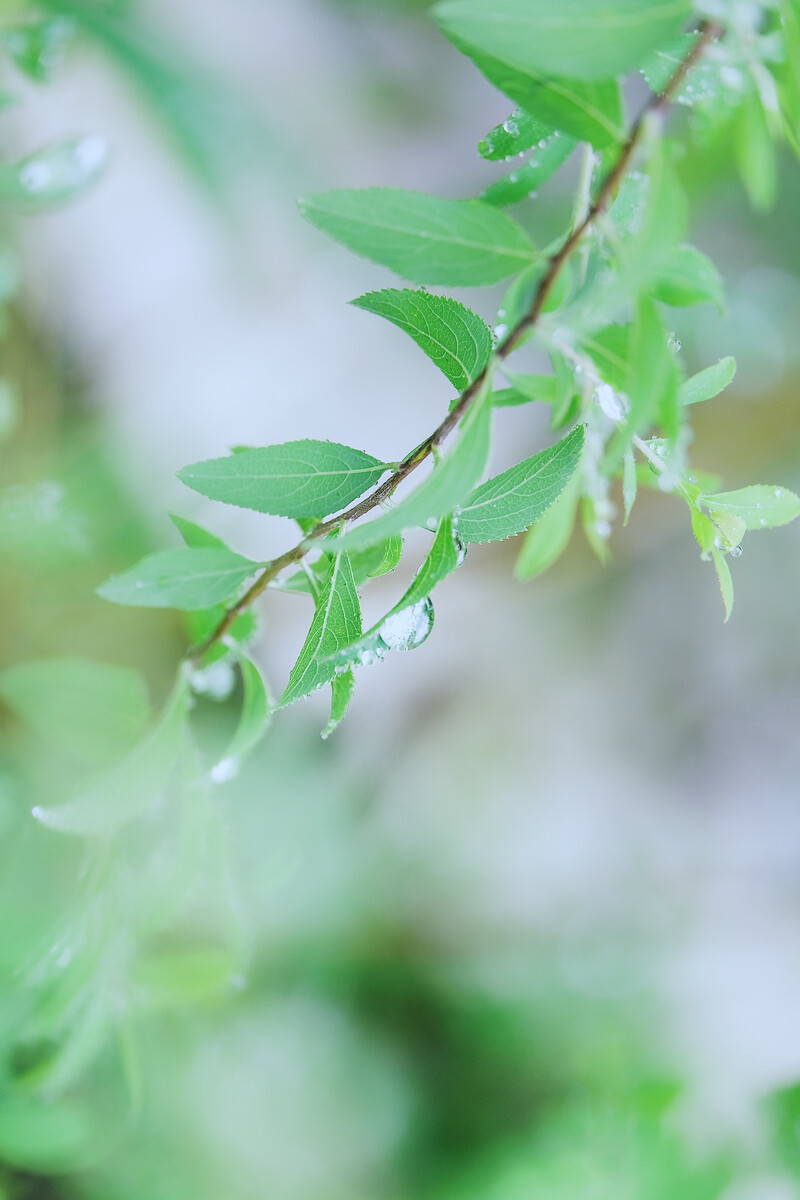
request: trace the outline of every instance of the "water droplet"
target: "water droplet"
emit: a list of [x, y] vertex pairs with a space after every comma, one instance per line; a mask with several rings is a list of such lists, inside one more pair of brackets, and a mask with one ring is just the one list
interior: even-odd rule
[[760, 526], [764, 528], [767, 524], [767, 522], [766, 518], [761, 517], [763, 518], [760, 518]]
[[503, 124], [503, 130], [515, 137], [519, 132], [518, 122], [511, 117], [509, 117]]
[[224, 758], [215, 764], [211, 769], [210, 776], [213, 782], [218, 783], [228, 782], [238, 774], [239, 764], [235, 758]]
[[427, 598], [404, 610], [391, 615], [381, 624], [379, 632], [381, 639], [389, 649], [403, 651], [415, 648], [424, 642], [431, 632], [434, 617], [432, 602]]
[[30, 162], [20, 171], [19, 180], [24, 189], [33, 193], [41, 191], [48, 186], [52, 179], [52, 169], [46, 162]]
[[732, 558], [736, 558], [740, 557], [742, 553], [742, 545], [731, 547], [729, 552]]
[[227, 699], [233, 691], [235, 684], [235, 674], [232, 664], [227, 660], [219, 660], [203, 668], [191, 670], [188, 676], [189, 684], [196, 693], [220, 701]]
[[594, 397], [605, 415], [610, 419], [616, 422], [622, 420], [625, 414], [625, 409], [620, 397], [616, 394], [612, 387], [606, 383], [600, 383], [595, 387]]
[[508, 332], [508, 326], [502, 323], [495, 326], [495, 337], [498, 341], [505, 337]]
[[518, 172], [512, 172], [509, 176], [509, 182], [513, 184], [518, 181]]
[[682, 344], [681, 339], [678, 339], [674, 333], [670, 333], [668, 340], [668, 348], [675, 353], [681, 350]]

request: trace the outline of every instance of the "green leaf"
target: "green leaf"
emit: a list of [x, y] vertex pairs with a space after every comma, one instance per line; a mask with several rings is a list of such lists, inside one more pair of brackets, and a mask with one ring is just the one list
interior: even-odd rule
[[[72, 1172], [88, 1166], [96, 1152], [96, 1141], [98, 1134], [85, 1107], [75, 1101], [60, 1101], [55, 1104], [45, 1104], [24, 1095], [6, 1094], [0, 1105], [0, 1158], [12, 1169], [44, 1175]], [[44, 1185], [42, 1191], [49, 1190], [49, 1185]]]
[[312, 624], [299, 656], [291, 672], [287, 686], [278, 704], [283, 707], [312, 692], [335, 677], [336, 670], [332, 657], [340, 648], [353, 642], [360, 636], [362, 629], [360, 605], [348, 555], [337, 552], [331, 563], [329, 574], [318, 599]]
[[665, 261], [658, 269], [651, 293], [655, 298], [671, 306], [684, 306], [710, 301], [722, 312], [725, 306], [723, 285], [716, 267], [702, 252], [689, 245], [680, 245], [673, 248], [668, 254]]
[[624, 519], [623, 524], [627, 525], [637, 494], [637, 468], [633, 450], [630, 446], [624, 453], [623, 462], [623, 487]]
[[337, 190], [305, 198], [299, 202], [301, 213], [310, 222], [358, 254], [391, 269], [404, 278], [423, 284], [454, 286], [475, 286], [497, 282], [521, 269], [536, 256], [536, 250], [522, 229], [510, 218], [478, 200], [448, 200], [421, 193], [388, 188], [371, 188], [360, 190]]
[[23, 212], [40, 211], [76, 198], [99, 178], [106, 166], [108, 154], [106, 142], [96, 135], [64, 141], [43, 149], [15, 163], [0, 165], [0, 205]]
[[130, 668], [79, 658], [60, 658], [24, 663], [5, 669], [0, 676], [0, 695], [42, 740], [80, 761], [96, 766], [109, 765], [131, 749], [142, 733], [150, 717], [150, 709], [145, 681], [138, 672]]
[[154, 1005], [160, 1008], [180, 1008], [214, 999], [230, 989], [236, 962], [230, 950], [217, 946], [181, 946], [151, 952], [139, 958], [132, 966], [132, 981], [136, 989], [145, 993], [148, 1005]]
[[397, 534], [391, 534], [383, 541], [359, 551], [354, 551], [349, 555], [355, 579], [357, 584], [365, 581], [369, 578], [379, 577], [395, 569], [401, 559], [403, 544], [401, 536]]
[[733, 148], [741, 179], [753, 208], [759, 212], [765, 212], [773, 207], [777, 192], [778, 180], [777, 158], [772, 138], [757, 89], [752, 84], [746, 97], [737, 109], [733, 129]]
[[[403, 545], [401, 535], [390, 535], [385, 539], [362, 550], [356, 550], [349, 554], [354, 580], [357, 587], [369, 579], [380, 576], [394, 569], [400, 561]], [[294, 573], [286, 579], [274, 581], [270, 586], [278, 590], [296, 593], [317, 595], [328, 572], [330, 563], [330, 555], [324, 555], [311, 565]]]
[[580, 494], [580, 482], [577, 476], [573, 476], [558, 498], [530, 528], [525, 538], [515, 566], [515, 576], [522, 580], [529, 580], [541, 574], [561, 556], [570, 541]]
[[261, 565], [227, 550], [184, 547], [179, 549], [156, 552], [121, 574], [112, 576], [97, 589], [97, 594], [112, 602], [126, 605], [152, 607], [172, 607], [188, 610], [203, 609], [229, 598]]
[[522, 71], [550, 73], [585, 80], [604, 80], [639, 67], [644, 58], [661, 44], [674, 36], [691, 11], [689, 0], [559, 0], [558, 4], [549, 0], [441, 0], [432, 13], [448, 37], [458, 44], [468, 43]]
[[269, 695], [265, 681], [257, 664], [246, 654], [239, 650], [237, 655], [242, 678], [243, 691], [242, 706], [238, 725], [224, 755], [211, 769], [211, 778], [216, 782], [225, 782], [236, 775], [240, 764], [262, 739], [269, 725], [270, 711]]
[[349, 645], [339, 649], [333, 657], [335, 662], [368, 664], [383, 659], [389, 650], [408, 650], [420, 646], [430, 633], [433, 623], [433, 611], [428, 599], [435, 586], [463, 563], [467, 551], [455, 534], [452, 516], [448, 515], [440, 522], [430, 551], [409, 587], [397, 603], [369, 630]]
[[731, 616], [734, 600], [733, 583], [728, 563], [724, 551], [712, 546], [711, 553], [717, 575], [725, 609], [725, 623]]
[[725, 357], [718, 362], [700, 371], [682, 383], [678, 393], [678, 400], [681, 405], [686, 406], [702, 402], [715, 397], [725, 389], [732, 381], [736, 372], [736, 360], [732, 357]]
[[669, 337], [658, 312], [650, 300], [643, 298], [639, 302], [636, 319], [630, 334], [630, 362], [627, 392], [630, 402], [628, 414], [612, 440], [606, 455], [604, 470], [616, 469], [633, 435], [642, 433], [658, 419], [671, 433], [677, 408], [677, 392], [679, 381], [678, 367], [669, 345]]
[[404, 612], [429, 596], [436, 585], [463, 563], [465, 556], [465, 550], [456, 534], [452, 516], [447, 515], [440, 522], [430, 551], [409, 587], [395, 606], [385, 615], [380, 624], [384, 623], [388, 617]]
[[223, 540], [199, 525], [181, 516], [174, 514], [169, 514], [171, 520], [182, 537], [184, 542], [188, 547], [198, 549], [203, 548], [229, 550]]
[[321, 735], [323, 739], [327, 739], [339, 725], [345, 714], [353, 695], [355, 687], [355, 677], [352, 668], [348, 668], [335, 676], [331, 682], [331, 706], [330, 717]]
[[576, 470], [583, 446], [583, 427], [579, 426], [558, 443], [536, 454], [486, 482], [472, 493], [457, 515], [457, 531], [460, 538], [470, 544], [504, 539], [530, 527], [558, 497]]
[[448, 33], [449, 38], [459, 50], [470, 58], [490, 82], [552, 131], [557, 130], [579, 141], [587, 140], [600, 149], [616, 145], [625, 139], [625, 127], [620, 87], [615, 81], [588, 82], [559, 76], [549, 69], [523, 71], [512, 64]]
[[490, 393], [491, 381], [488, 377], [462, 421], [455, 445], [435, 465], [429, 476], [408, 496], [378, 518], [352, 528], [340, 538], [339, 545], [349, 550], [367, 547], [392, 534], [397, 534], [410, 527], [429, 525], [459, 505], [481, 477], [488, 459], [490, 435], [491, 407]]
[[542, 122], [524, 109], [517, 107], [503, 123], [493, 128], [478, 145], [480, 155], [490, 161], [505, 161], [518, 156], [533, 147], [536, 143], [551, 137], [554, 132], [552, 127]]
[[527, 161], [514, 169], [510, 174], [492, 184], [482, 193], [481, 198], [484, 202], [501, 207], [516, 204], [532, 196], [555, 172], [569, 157], [576, 145], [574, 139], [556, 132], [549, 137], [540, 141], [538, 147]]
[[460, 393], [470, 385], [487, 365], [493, 349], [492, 335], [487, 325], [479, 316], [452, 298], [429, 294], [424, 291], [386, 289], [365, 295], [351, 302], [354, 306], [383, 317], [408, 333]]
[[63, 63], [68, 47], [76, 32], [76, 22], [70, 16], [57, 16], [43, 20], [6, 26], [0, 34], [3, 46], [18, 68], [37, 82], [47, 82]]
[[115, 769], [75, 798], [57, 807], [35, 808], [33, 814], [42, 824], [58, 832], [80, 835], [95, 835], [106, 834], [145, 812], [162, 794], [176, 765], [182, 746], [188, 713], [189, 689], [185, 674], [182, 670], [158, 721], [148, 734]]
[[716, 520], [718, 513], [728, 513], [741, 519], [748, 530], [779, 527], [788, 523], [800, 516], [800, 498], [793, 492], [786, 488], [767, 485], [753, 485], [738, 490], [699, 496], [697, 501], [707, 508], [712, 519]]
[[[498, 314], [507, 330], [513, 328], [531, 309], [547, 267], [547, 259], [543, 259], [522, 271], [510, 284], [504, 296]], [[565, 303], [572, 289], [573, 277], [570, 263], [567, 262], [558, 274], [545, 299], [542, 311], [548, 313], [557, 309]]]
[[504, 372], [512, 385], [510, 389], [492, 392], [492, 402], [495, 407], [514, 406], [530, 402], [555, 403], [557, 398], [557, 382], [554, 375], [530, 375], [513, 373], [504, 368]]
[[339, 443], [306, 439], [273, 446], [244, 450], [235, 454], [190, 465], [178, 472], [178, 478], [189, 487], [214, 500], [272, 515], [320, 518], [345, 507], [359, 497], [380, 478], [388, 466], [370, 455]]

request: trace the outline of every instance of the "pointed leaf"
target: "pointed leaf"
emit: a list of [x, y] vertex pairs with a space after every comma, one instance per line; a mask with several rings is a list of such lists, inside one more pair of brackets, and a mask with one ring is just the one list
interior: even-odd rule
[[633, 449], [629, 447], [625, 452], [623, 459], [623, 487], [624, 519], [623, 524], [627, 525], [637, 493], [637, 468]]
[[424, 352], [439, 368], [460, 394], [478, 377], [488, 363], [493, 347], [492, 335], [487, 325], [479, 316], [452, 298], [429, 294], [424, 291], [385, 289], [361, 297], [351, 302], [355, 306], [383, 317], [408, 333]]
[[232, 505], [274, 515], [320, 518], [347, 506], [377, 481], [388, 467], [367, 453], [336, 443], [309, 439], [272, 446], [245, 450], [235, 454], [190, 465], [178, 472], [178, 478], [192, 489], [210, 498]]
[[68, 47], [76, 33], [77, 23], [71, 16], [55, 16], [44, 20], [6, 26], [0, 35], [4, 47], [19, 69], [38, 82], [46, 82], [62, 64]]
[[718, 513], [727, 513], [741, 519], [748, 530], [779, 527], [792, 521], [800, 515], [800, 498], [789, 489], [767, 485], [752, 485], [735, 491], [699, 496], [697, 501], [706, 507], [714, 520]]
[[287, 686], [279, 702], [281, 708], [317, 689], [334, 678], [336, 670], [331, 658], [340, 648], [354, 641], [360, 636], [362, 628], [360, 606], [348, 555], [338, 552], [332, 561], [328, 577], [318, 599], [312, 624], [297, 661], [292, 669]]
[[352, 528], [341, 537], [340, 546], [349, 549], [361, 549], [410, 527], [427, 525], [453, 510], [469, 493], [483, 473], [488, 458], [490, 434], [491, 405], [490, 396], [491, 381], [488, 376], [481, 391], [475, 399], [461, 423], [456, 443], [434, 467], [430, 475], [408, 496], [378, 518]]
[[725, 608], [725, 623], [731, 617], [734, 600], [733, 584], [729, 566], [724, 551], [712, 546], [711, 552]]
[[457, 514], [457, 533], [466, 542], [485, 542], [504, 539], [524, 530], [540, 517], [562, 492], [577, 468], [583, 445], [583, 427], [579, 426], [562, 440], [486, 482], [474, 491]]
[[478, 145], [478, 150], [482, 157], [490, 161], [504, 161], [518, 156], [533, 147], [536, 143], [551, 137], [555, 132], [553, 127], [543, 122], [525, 109], [518, 106], [503, 123], [493, 128]]
[[671, 306], [684, 306], [707, 302], [713, 303], [722, 312], [725, 306], [723, 285], [715, 265], [700, 251], [691, 245], [680, 245], [673, 248], [666, 256], [656, 275], [651, 291], [655, 298]]
[[190, 520], [176, 514], [170, 514], [170, 518], [187, 546], [191, 548], [221, 549], [227, 552], [228, 548], [222, 539]]
[[557, 130], [577, 140], [587, 140], [600, 149], [613, 146], [624, 141], [625, 133], [622, 100], [619, 85], [613, 80], [594, 82], [559, 76], [548, 68], [525, 71], [475, 45], [459, 39], [449, 32], [449, 38], [459, 50], [470, 58], [489, 81], [551, 130]]
[[58, 832], [81, 835], [106, 834], [143, 813], [162, 793], [176, 764], [181, 749], [188, 712], [189, 689], [185, 675], [181, 672], [158, 721], [151, 731], [114, 770], [77, 797], [57, 807], [35, 808], [32, 815], [41, 823]]
[[529, 529], [515, 566], [515, 574], [518, 579], [529, 580], [541, 574], [559, 558], [569, 543], [573, 528], [580, 492], [579, 479], [574, 475], [559, 497]]
[[127, 571], [110, 577], [96, 592], [105, 599], [120, 604], [151, 607], [173, 607], [188, 610], [205, 608], [227, 599], [261, 566], [228, 550], [186, 547], [152, 554]]
[[703, 369], [681, 384], [678, 395], [679, 403], [685, 406], [701, 402], [713, 398], [724, 390], [732, 381], [736, 372], [736, 360], [732, 357], [727, 357], [722, 359], [717, 363]]
[[518, 271], [536, 256], [536, 250], [522, 229], [506, 215], [477, 200], [450, 200], [415, 192], [386, 188], [374, 188], [359, 190], [337, 190], [300, 200], [300, 211], [305, 218], [356, 253], [393, 270], [402, 277], [418, 283], [451, 286], [473, 286], [494, 283]]
[[481, 198], [484, 202], [501, 207], [516, 204], [534, 195], [566, 160], [574, 149], [576, 144], [574, 139], [556, 132], [546, 139], [542, 139], [532, 155], [526, 162], [518, 166], [508, 175], [492, 184], [482, 193]]
[[108, 154], [106, 142], [96, 135], [68, 140], [46, 148], [16, 163], [0, 165], [0, 205], [24, 212], [45, 210], [75, 198], [99, 178], [106, 166]]
[[540, 71], [586, 80], [604, 80], [637, 68], [648, 54], [676, 34], [692, 9], [688, 0], [559, 0], [558, 4], [549, 0], [444, 0], [435, 6], [434, 16], [448, 37], [477, 47], [522, 71]]
[[77, 759], [96, 766], [108, 765], [131, 749], [143, 731], [151, 714], [145, 681], [139, 673], [131, 668], [78, 658], [59, 658], [21, 664], [5, 669], [0, 676], [0, 695], [41, 738], [58, 749]]
[[240, 764], [262, 739], [269, 725], [270, 707], [266, 683], [258, 666], [248, 655], [240, 651], [237, 655], [242, 678], [243, 690], [242, 706], [238, 725], [224, 755], [211, 769], [211, 778], [216, 782], [224, 782], [234, 777]]
[[339, 649], [333, 657], [336, 663], [369, 663], [382, 659], [390, 649], [410, 649], [422, 644], [432, 628], [432, 611], [426, 603], [435, 585], [461, 565], [466, 557], [465, 548], [455, 536], [452, 516], [447, 515], [440, 523], [430, 551], [409, 587], [398, 602], [370, 629], [352, 643]]
[[334, 677], [331, 682], [331, 706], [330, 717], [321, 735], [323, 739], [327, 739], [339, 725], [345, 714], [353, 695], [355, 687], [355, 679], [353, 669], [349, 668]]

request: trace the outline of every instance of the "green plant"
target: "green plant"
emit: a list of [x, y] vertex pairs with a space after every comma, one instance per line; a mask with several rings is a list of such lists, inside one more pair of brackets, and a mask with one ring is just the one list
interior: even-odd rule
[[[177, 897], [189, 874], [206, 870], [225, 896], [224, 826], [209, 797], [215, 784], [229, 780], [265, 732], [273, 713], [323, 685], [332, 687], [330, 734], [352, 698], [356, 667], [422, 644], [433, 625], [433, 587], [463, 564], [468, 547], [524, 533], [516, 573], [530, 580], [558, 559], [578, 517], [595, 552], [604, 560], [614, 512], [611, 490], [620, 481], [626, 521], [642, 484], [685, 501], [702, 556], [714, 561], [728, 618], [733, 600], [728, 556], [737, 557], [743, 533], [782, 525], [800, 514], [799, 499], [786, 488], [760, 484], [729, 492], [688, 462], [691, 407], [718, 395], [732, 380], [736, 364], [727, 357], [686, 379], [666, 314], [671, 307], [725, 302], [715, 265], [684, 240], [688, 214], [676, 167], [682, 138], [729, 138], [754, 206], [769, 206], [774, 188], [773, 142], [778, 136], [800, 149], [800, 16], [795, 2], [754, 6], [598, 0], [564, 0], [557, 6], [513, 0], [444, 0], [434, 12], [447, 35], [518, 107], [479, 144], [487, 161], [517, 160], [512, 171], [473, 200], [452, 200], [382, 188], [328, 193], [301, 201], [303, 216], [342, 243], [420, 286], [371, 292], [353, 303], [405, 330], [452, 383], [456, 396], [437, 427], [402, 459], [388, 464], [352, 447], [312, 440], [236, 450], [228, 456], [183, 468], [182, 482], [211, 499], [298, 522], [300, 538], [268, 563], [244, 558], [196, 523], [173, 517], [186, 546], [153, 554], [102, 585], [99, 594], [118, 604], [183, 609], [191, 644], [161, 714], [153, 717], [141, 675], [129, 669], [75, 658], [18, 664], [0, 675], [1, 697], [48, 747], [71, 758], [66, 801], [37, 803], [33, 813], [47, 828], [90, 839], [81, 924], [82, 959], [56, 982], [43, 968], [23, 1039], [28, 1054], [17, 1075], [52, 1097], [75, 1082], [113, 1022], [126, 1033], [130, 993], [144, 985], [173, 1001], [212, 992], [233, 974], [246, 951], [226, 927], [216, 944], [176, 955], [152, 946], [181, 909]], [[282, 694], [274, 702], [248, 646], [256, 629], [253, 602], [271, 587], [313, 600], [311, 627]], [[89, 182], [100, 161], [81, 141], [4, 169], [0, 194], [12, 207], [49, 204]], [[549, 404], [555, 443], [485, 482], [493, 408]], [[543, 249], [503, 210], [534, 195], [576, 153], [581, 160], [570, 227]], [[113, 13], [87, 18], [84, 5], [49, 4], [60, 17], [6, 30], [8, 52], [33, 73], [70, 31], [64, 12], [118, 48]], [[398, 566], [405, 530], [428, 529], [432, 547], [408, 588], [372, 628], [362, 628], [358, 588]], [[228, 743], [209, 752], [192, 735], [194, 697], [226, 692], [240, 688], [241, 715]], [[494, 328], [454, 298], [424, 288], [489, 286], [511, 278]], [[155, 811], [164, 844], [179, 862], [178, 884], [137, 840], [135, 819]], [[625, 118], [619, 77], [641, 68], [652, 92], [631, 124]], [[551, 374], [529, 374], [511, 368], [512, 355], [532, 342], [550, 358]], [[662, 130], [672, 100], [691, 105], [696, 123], [673, 139]], [[123, 956], [110, 936], [116, 910], [127, 907], [130, 937]], [[144, 872], [151, 890], [131, 903], [131, 881]], [[86, 978], [93, 973], [114, 984], [87, 994]], [[395, 497], [426, 463], [433, 466], [421, 483]], [[195, 863], [181, 857], [191, 840], [203, 843]]]

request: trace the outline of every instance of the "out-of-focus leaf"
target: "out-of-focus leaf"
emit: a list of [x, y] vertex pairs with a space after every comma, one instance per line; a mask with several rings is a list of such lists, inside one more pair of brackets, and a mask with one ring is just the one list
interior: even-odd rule
[[150, 709], [145, 681], [138, 672], [130, 668], [79, 658], [62, 658], [18, 664], [0, 673], [0, 695], [44, 741], [78, 760], [94, 766], [108, 765], [132, 749], [148, 722]]
[[102, 137], [88, 136], [61, 142], [45, 148], [15, 163], [0, 164], [0, 206], [24, 212], [42, 211], [76, 198], [98, 179], [106, 167], [108, 155], [107, 144]]
[[612, 80], [593, 82], [559, 76], [550, 69], [524, 71], [476, 46], [463, 41], [449, 32], [449, 37], [456, 47], [469, 57], [490, 82], [552, 131], [557, 130], [577, 140], [587, 140], [600, 149], [613, 146], [623, 141], [625, 135], [621, 92], [618, 83]]
[[68, 48], [74, 37], [76, 30], [76, 20], [67, 16], [58, 16], [43, 20], [9, 25], [0, 32], [0, 40], [17, 67], [36, 82], [44, 82], [50, 79], [63, 63]]
[[605, 80], [639, 67], [648, 54], [677, 33], [690, 12], [690, 0], [559, 0], [558, 4], [548, 0], [443, 0], [435, 6], [434, 16], [447, 35], [458, 45], [467, 43], [523, 72], [544, 72], [582, 80]]
[[112, 772], [104, 776], [77, 797], [57, 807], [37, 807], [32, 813], [42, 824], [59, 832], [80, 835], [96, 835], [107, 834], [144, 812], [160, 797], [170, 778], [181, 750], [188, 712], [189, 691], [186, 676], [181, 672], [158, 721], [151, 731]]
[[184, 548], [158, 552], [147, 557], [125, 572], [112, 576], [97, 589], [97, 594], [109, 601], [125, 605], [151, 607], [171, 607], [188, 610], [204, 609], [227, 599], [262, 565], [251, 561], [226, 549]]
[[725, 389], [732, 381], [736, 372], [736, 360], [732, 357], [725, 357], [717, 363], [703, 369], [682, 383], [679, 389], [678, 396], [679, 403], [685, 406], [702, 402], [715, 397]]
[[89, 1164], [96, 1151], [94, 1143], [97, 1131], [87, 1109], [76, 1101], [63, 1100], [53, 1104], [40, 1103], [28, 1096], [7, 1094], [0, 1102], [0, 1159], [16, 1170], [46, 1175], [73, 1171]]
[[181, 516], [174, 514], [170, 514], [170, 518], [188, 547], [198, 549], [203, 548], [229, 550], [223, 540], [201, 526]]
[[698, 499], [708, 510], [714, 520], [717, 513], [729, 513], [741, 519], [748, 530], [779, 527], [796, 519], [800, 514], [800, 498], [793, 492], [786, 488], [767, 485], [753, 485], [738, 490], [708, 495], [701, 495]]

